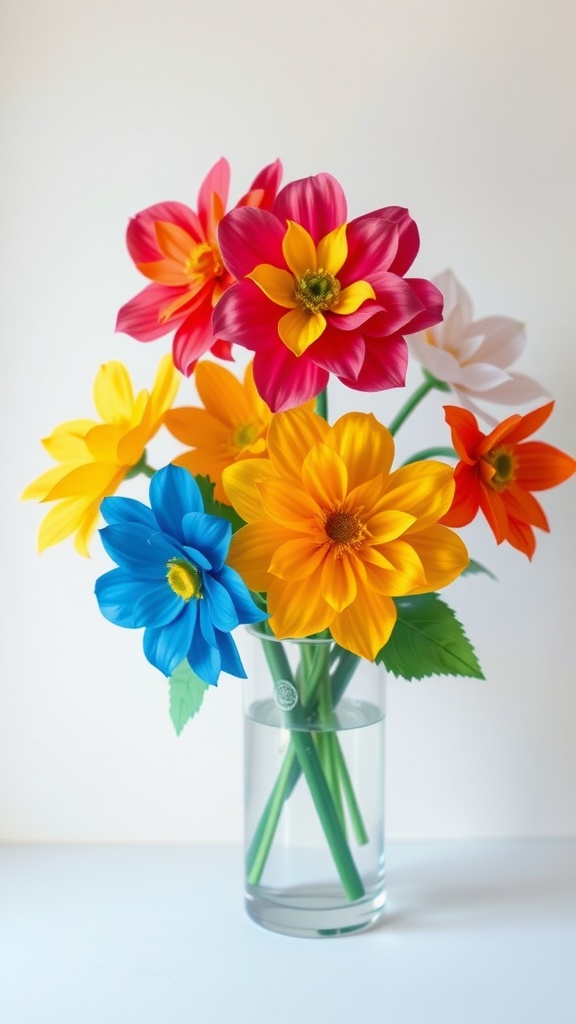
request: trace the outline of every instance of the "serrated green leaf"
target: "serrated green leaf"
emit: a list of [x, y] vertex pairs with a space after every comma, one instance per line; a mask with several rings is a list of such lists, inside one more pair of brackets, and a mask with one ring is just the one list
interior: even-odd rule
[[406, 679], [419, 679], [433, 675], [451, 675], [484, 679], [484, 677], [473, 648], [452, 609], [434, 593], [395, 599], [398, 618], [390, 639], [377, 656], [376, 661], [382, 662], [389, 671]]
[[197, 475], [195, 479], [200, 489], [203, 501], [205, 511], [210, 514], [228, 520], [231, 524], [233, 533], [246, 524], [232, 507], [218, 501], [214, 497], [214, 482], [207, 476]]
[[174, 671], [169, 679], [170, 697], [170, 713], [177, 735], [181, 733], [186, 723], [197, 714], [202, 704], [208, 685], [196, 675], [185, 659]]
[[478, 562], [471, 559], [468, 565], [461, 574], [462, 576], [476, 574], [485, 574], [497, 582], [497, 577], [488, 569]]

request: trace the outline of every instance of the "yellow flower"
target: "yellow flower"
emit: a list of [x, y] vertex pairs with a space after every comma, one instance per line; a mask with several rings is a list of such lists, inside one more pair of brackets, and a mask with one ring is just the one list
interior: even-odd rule
[[222, 483], [232, 504], [247, 523], [232, 539], [229, 561], [252, 590], [267, 592], [271, 627], [278, 638], [303, 637], [329, 628], [337, 644], [372, 661], [389, 638], [397, 618], [393, 597], [430, 592], [451, 583], [469, 563], [467, 551], [459, 536], [436, 522], [449, 509], [455, 489], [451, 467], [436, 461], [421, 461], [389, 473], [395, 450], [390, 432], [370, 414], [348, 413], [331, 426], [309, 410], [300, 408], [275, 415], [268, 435], [268, 459], [239, 462], [225, 470]]
[[215, 496], [219, 501], [228, 502], [222, 486], [222, 472], [229, 465], [239, 460], [265, 456], [267, 434], [272, 415], [269, 408], [259, 395], [254, 384], [251, 362], [246, 370], [243, 384], [225, 367], [207, 361], [199, 362], [195, 371], [195, 383], [204, 408], [188, 407], [173, 409], [165, 415], [165, 425], [177, 439], [193, 448], [174, 459], [174, 463], [185, 467], [194, 475], [208, 475], [215, 485]]
[[101, 365], [95, 378], [93, 392], [94, 404], [103, 422], [87, 419], [67, 421], [56, 428], [42, 443], [48, 452], [59, 464], [41, 475], [24, 490], [21, 499], [33, 499], [43, 502], [57, 501], [42, 521], [38, 538], [38, 550], [42, 551], [75, 533], [75, 547], [80, 554], [88, 557], [88, 543], [96, 528], [102, 499], [114, 493], [131, 468], [137, 465], [144, 454], [146, 445], [158, 430], [179, 386], [179, 377], [169, 353], [161, 360], [151, 394], [142, 389], [135, 399], [128, 371], [122, 363], [114, 361]]

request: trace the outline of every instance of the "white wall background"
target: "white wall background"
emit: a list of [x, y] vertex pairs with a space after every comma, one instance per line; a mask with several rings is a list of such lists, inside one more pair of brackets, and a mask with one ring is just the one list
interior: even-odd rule
[[[5, 841], [236, 841], [241, 835], [241, 683], [227, 677], [207, 698], [202, 713], [177, 740], [168, 716], [166, 682], [141, 656], [139, 635], [113, 627], [100, 617], [92, 594], [94, 579], [111, 565], [95, 544], [91, 561], [80, 560], [68, 543], [37, 556], [34, 537], [42, 510], [17, 496], [49, 463], [37, 440], [64, 419], [91, 414], [92, 379], [100, 362], [119, 357], [130, 367], [137, 386], [149, 386], [167, 339], [146, 347], [113, 332], [116, 310], [143, 285], [123, 248], [127, 216], [162, 198], [194, 203], [200, 179], [219, 155], [229, 156], [237, 198], [260, 167], [280, 155], [287, 179], [328, 169], [343, 182], [353, 216], [385, 204], [407, 204], [421, 229], [422, 246], [416, 270], [426, 276], [451, 266], [473, 294], [478, 315], [509, 314], [528, 323], [529, 347], [520, 369], [541, 379], [557, 399], [557, 410], [542, 436], [563, 448], [574, 447], [575, 318], [574, 313], [576, 140], [575, 14], [571, 0], [431, 0], [340, 0], [243, 0], [4, 0], [2, 20], [2, 372], [2, 607], [0, 737], [0, 837]], [[394, 837], [566, 835], [576, 833], [574, 618], [574, 482], [542, 495], [553, 532], [540, 536], [533, 564], [511, 549], [499, 549], [480, 522], [464, 533], [473, 555], [497, 572], [499, 583], [480, 577], [456, 583], [449, 596], [476, 645], [488, 681], [440, 679], [411, 684], [391, 679], [389, 692], [388, 825]], [[405, 454], [424, 443], [445, 443], [439, 395], [399, 435]], [[370, 407], [387, 421], [403, 395], [358, 396], [333, 390], [333, 412]], [[151, 450], [157, 465], [175, 451], [166, 437]]]

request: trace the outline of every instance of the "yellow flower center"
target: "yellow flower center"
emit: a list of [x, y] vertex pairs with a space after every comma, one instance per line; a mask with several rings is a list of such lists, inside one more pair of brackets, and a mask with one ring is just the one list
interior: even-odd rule
[[357, 514], [337, 508], [327, 514], [324, 526], [328, 538], [343, 548], [358, 547], [368, 536], [368, 530]]
[[174, 558], [167, 563], [167, 581], [172, 590], [184, 601], [188, 601], [193, 597], [199, 598], [202, 597], [201, 585], [201, 575], [194, 565], [184, 559]]
[[199, 277], [210, 278], [217, 277], [223, 272], [224, 268], [219, 249], [215, 243], [202, 242], [193, 248], [188, 257], [185, 263], [185, 271], [188, 276], [193, 279]]
[[501, 447], [493, 450], [486, 455], [485, 459], [494, 469], [494, 475], [490, 478], [489, 483], [494, 490], [499, 491], [506, 489], [513, 481], [515, 477], [516, 460], [511, 450], [505, 447]]
[[330, 273], [319, 267], [317, 271], [306, 270], [300, 279], [296, 281], [294, 291], [295, 299], [301, 307], [312, 313], [319, 313], [335, 307], [338, 303], [340, 292], [340, 282]]

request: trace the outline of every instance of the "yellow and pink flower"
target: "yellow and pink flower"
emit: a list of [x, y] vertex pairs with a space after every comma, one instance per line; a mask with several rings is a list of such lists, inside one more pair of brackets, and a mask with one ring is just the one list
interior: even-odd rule
[[[229, 196], [230, 166], [223, 157], [209, 171], [199, 190], [196, 212], [180, 202], [163, 202], [147, 208], [130, 220], [126, 238], [129, 252], [136, 266], [152, 283], [121, 308], [118, 314], [116, 329], [142, 342], [152, 341], [176, 329], [173, 341], [173, 363], [184, 375], [190, 375], [198, 359], [209, 350], [218, 357], [229, 360], [231, 345], [212, 333], [212, 311], [215, 304], [233, 280], [221, 257], [217, 237], [218, 224], [225, 214]], [[280, 162], [276, 161], [263, 169], [254, 180], [247, 194], [241, 198], [237, 206], [270, 208], [277, 191], [282, 171]]]
[[408, 353], [403, 334], [428, 328], [441, 319], [442, 295], [429, 280], [404, 278], [419, 249], [419, 236], [415, 223], [404, 208], [386, 207], [347, 222], [347, 204], [341, 185], [330, 175], [325, 173], [290, 183], [278, 194], [270, 211], [250, 208], [232, 210], [220, 223], [218, 238], [224, 263], [238, 281], [224, 293], [214, 310], [213, 325], [216, 336], [254, 350], [254, 377], [258, 390], [273, 412], [291, 408], [316, 396], [326, 387], [331, 372], [350, 388], [362, 391], [377, 391], [404, 385]]

